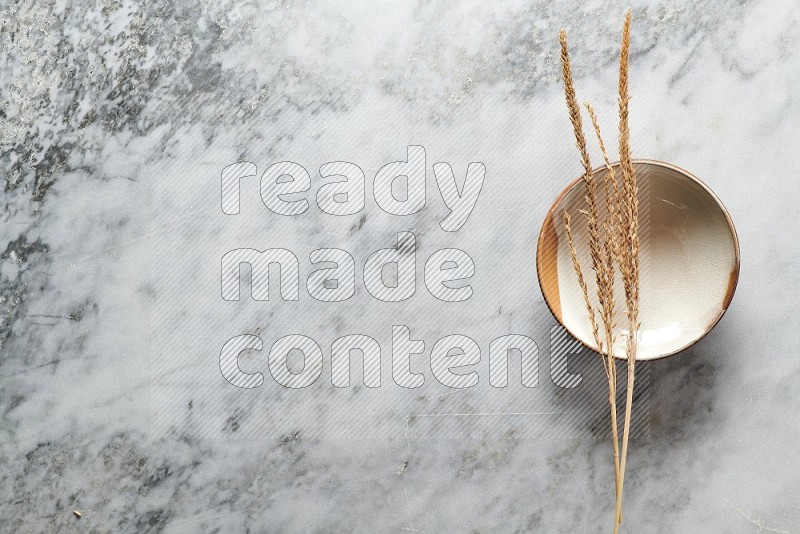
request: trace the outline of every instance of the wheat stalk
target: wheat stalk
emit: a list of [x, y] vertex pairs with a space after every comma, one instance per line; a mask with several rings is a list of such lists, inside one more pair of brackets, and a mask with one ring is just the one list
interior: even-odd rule
[[[609, 397], [614, 455], [616, 507], [614, 521], [614, 534], [622, 520], [622, 499], [628, 447], [634, 386], [639, 307], [639, 216], [637, 179], [632, 163], [630, 147], [628, 72], [632, 12], [628, 10], [624, 18], [619, 70], [619, 124], [620, 180], [610, 162], [603, 140], [595, 111], [589, 103], [584, 104], [590, 116], [606, 167], [604, 183], [605, 213], [601, 220], [597, 196], [597, 181], [592, 170], [573, 83], [565, 29], [560, 31], [561, 59], [567, 107], [584, 171], [582, 179], [586, 187], [585, 199], [587, 208], [580, 210], [587, 218], [590, 255], [597, 285], [597, 295], [605, 340], [601, 339], [596, 315], [577, 255], [569, 212], [563, 213], [571, 258], [589, 317], [595, 342], [602, 357], [609, 384]], [[615, 262], [619, 267], [623, 289], [628, 330], [625, 346], [627, 365], [627, 385], [624, 426], [620, 454], [616, 407], [616, 363], [613, 353], [616, 313], [614, 296]]]
[[[562, 29], [560, 35], [562, 70], [565, 86], [565, 97], [578, 148], [581, 154], [581, 160], [584, 168], [583, 181], [586, 187], [586, 193], [585, 198], [588, 210], [580, 210], [587, 218], [587, 225], [589, 237], [589, 245], [592, 268], [595, 273], [597, 289], [597, 295], [601, 308], [601, 315], [607, 324], [613, 322], [607, 320], [613, 313], [614, 304], [613, 293], [613, 265], [608, 254], [603, 251], [608, 249], [600, 231], [601, 226], [597, 194], [597, 182], [594, 175], [583, 132], [581, 115], [574, 88], [569, 57], [566, 31]], [[602, 352], [602, 345], [598, 344], [598, 349]], [[611, 352], [611, 344], [606, 347]]]
[[608, 305], [603, 307], [602, 317], [607, 345], [607, 363], [609, 390], [609, 403], [611, 410], [611, 415], [615, 476], [615, 491], [620, 483], [620, 467], [616, 402], [617, 390], [616, 360], [613, 354], [614, 336], [613, 331], [616, 324], [616, 309], [614, 299], [614, 261], [620, 251], [620, 237], [619, 232], [621, 217], [619, 205], [620, 194], [615, 171], [610, 162], [605, 146], [596, 114], [593, 107], [587, 102], [583, 103], [590, 116], [591, 120], [606, 167], [606, 174], [604, 180], [604, 189], [606, 209], [606, 214], [603, 225], [604, 231], [604, 240], [603, 244], [608, 273], [608, 279], [603, 290], [608, 293], [606, 299]]
[[[560, 35], [562, 70], [565, 87], [565, 97], [574, 133], [584, 169], [583, 181], [586, 187], [586, 194], [585, 198], [588, 210], [581, 210], [587, 218], [590, 254], [593, 269], [595, 273], [598, 300], [604, 328], [605, 345], [600, 338], [595, 313], [576, 252], [569, 213], [564, 210], [564, 221], [573, 265], [582, 291], [596, 346], [601, 355], [609, 387], [609, 403], [614, 461], [615, 488], [617, 494], [621, 480], [619, 444], [616, 403], [616, 366], [613, 354], [614, 335], [613, 337], [615, 307], [613, 286], [614, 282], [614, 256], [612, 251], [618, 248], [612, 216], [616, 209], [611, 209], [608, 192], [610, 188], [608, 173], [605, 182], [607, 209], [606, 219], [603, 224], [605, 235], [600, 234], [601, 222], [597, 197], [597, 183], [592, 169], [582, 125], [581, 115], [574, 88], [569, 57], [566, 31], [562, 29]], [[599, 138], [599, 131], [592, 111], [590, 111]]]
[[636, 359], [639, 304], [639, 256], [638, 215], [638, 186], [631, 159], [628, 117], [629, 112], [628, 69], [630, 42], [630, 30], [632, 14], [628, 9], [624, 18], [619, 70], [619, 140], [620, 166], [622, 173], [622, 184], [621, 205], [623, 214], [622, 218], [625, 225], [625, 245], [621, 247], [618, 260], [625, 293], [628, 328], [626, 343], [627, 369], [627, 387], [625, 409], [625, 416], [620, 463], [620, 476], [617, 491], [614, 532], [617, 533], [621, 519], [623, 490], [630, 429], [631, 410], [633, 397]]

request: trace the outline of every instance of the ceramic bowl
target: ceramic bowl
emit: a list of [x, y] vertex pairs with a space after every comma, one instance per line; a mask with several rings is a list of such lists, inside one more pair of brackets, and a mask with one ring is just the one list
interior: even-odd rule
[[[738, 238], [729, 214], [715, 194], [695, 176], [671, 164], [649, 160], [634, 160], [639, 189], [640, 229], [640, 329], [638, 335], [637, 360], [651, 360], [675, 354], [696, 343], [716, 325], [730, 304], [737, 284], [740, 266]], [[578, 211], [585, 207], [585, 185], [580, 178], [569, 185], [556, 200], [545, 219], [539, 237], [537, 249], [537, 271], [540, 286], [547, 304], [556, 319], [575, 337], [592, 350], [596, 350], [582, 293], [572, 264], [563, 221], [563, 210], [570, 212], [577, 252], [590, 293], [594, 299], [596, 286], [589, 256], [585, 216]], [[615, 328], [616, 338], [613, 351], [617, 358], [625, 358], [624, 340], [627, 335], [622, 287], [618, 273], [615, 290], [619, 320]], [[604, 166], [596, 170], [600, 206], [606, 205], [602, 185], [607, 171]]]

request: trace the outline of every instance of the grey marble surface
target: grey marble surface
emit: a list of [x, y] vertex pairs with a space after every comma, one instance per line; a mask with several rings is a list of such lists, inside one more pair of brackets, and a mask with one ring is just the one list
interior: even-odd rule
[[[617, 40], [625, 5], [618, 2], [426, 2], [410, 3], [201, 1], [168, 3], [127, 1], [4, 3], [0, 39], [0, 159], [3, 177], [0, 270], [0, 530], [7, 532], [608, 532], [611, 526], [613, 476], [598, 361], [586, 353], [569, 355], [569, 372], [583, 382], [568, 390], [552, 362], [551, 327], [555, 324], [538, 290], [533, 259], [538, 228], [554, 197], [580, 170], [562, 100], [556, 37], [561, 26], [569, 29], [579, 96], [596, 104], [607, 132], [614, 128]], [[742, 272], [732, 307], [711, 335], [678, 357], [641, 365], [637, 415], [626, 484], [624, 532], [668, 533], [799, 532], [800, 477], [799, 255], [795, 232], [800, 203], [796, 129], [800, 123], [800, 7], [789, 1], [704, 2], [633, 2], [632, 121], [634, 156], [672, 161], [705, 179], [730, 210], [741, 240]], [[323, 353], [322, 375], [308, 388], [288, 390], [269, 377], [266, 349], [241, 359], [242, 368], [264, 372], [265, 384], [251, 391], [234, 388], [220, 375], [219, 354], [226, 339], [246, 333], [260, 336], [267, 350], [281, 336], [300, 333], [316, 340]], [[219, 296], [220, 257], [236, 247], [287, 248], [300, 259], [299, 301], [226, 302]], [[260, 174], [275, 161], [296, 161], [310, 172], [309, 209], [296, 217], [274, 215], [259, 201], [258, 178], [242, 181], [240, 215], [227, 217], [220, 210], [220, 172], [236, 161], [253, 161]], [[369, 253], [392, 245], [402, 230], [417, 236], [416, 294], [401, 303], [382, 303], [366, 292], [360, 272]], [[402, 218], [378, 209], [371, 182], [382, 165], [405, 158], [408, 144], [426, 147], [427, 206]], [[435, 162], [448, 162], [460, 178], [471, 161], [485, 164], [486, 181], [471, 217], [458, 232], [444, 232], [438, 224], [447, 213], [431, 169]], [[426, 290], [422, 270], [431, 253], [445, 247], [464, 249], [476, 263], [472, 298], [460, 303], [439, 302]], [[311, 250], [341, 247], [356, 259], [355, 295], [346, 302], [317, 302], [305, 290]], [[331, 385], [331, 342], [346, 334], [371, 335], [382, 346], [381, 388], [366, 388], [358, 371], [345, 389]], [[331, 216], [316, 203], [320, 164], [333, 161], [355, 162], [366, 175], [365, 209], [353, 216]], [[456, 390], [438, 384], [429, 363], [436, 340], [453, 333], [472, 337], [481, 351], [477, 386]], [[508, 333], [530, 336], [540, 348], [538, 388], [522, 387], [519, 369], [512, 369], [506, 389], [489, 384], [489, 342]], [[392, 325], [406, 325], [426, 350], [410, 361], [425, 385], [407, 390], [392, 380]]]

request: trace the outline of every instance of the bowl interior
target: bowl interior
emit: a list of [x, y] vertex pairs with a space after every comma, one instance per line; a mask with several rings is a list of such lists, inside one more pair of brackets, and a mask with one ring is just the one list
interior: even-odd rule
[[[713, 328], [728, 307], [737, 283], [739, 270], [738, 240], [729, 215], [715, 195], [699, 180], [685, 171], [665, 163], [638, 159], [634, 162], [639, 187], [640, 235], [640, 328], [638, 336], [637, 360], [655, 359], [673, 354], [693, 344]], [[585, 207], [585, 184], [577, 179], [559, 196], [545, 219], [539, 239], [537, 253], [537, 272], [545, 300], [556, 318], [569, 332], [587, 346], [596, 349], [584, 300], [572, 263], [563, 220], [563, 211], [567, 210], [571, 215], [577, 253], [591, 297], [596, 304], [596, 286], [590, 260], [585, 216], [578, 211]], [[621, 282], [617, 273], [615, 292], [618, 319], [615, 328], [614, 356], [624, 358], [624, 345], [628, 330], [624, 314], [624, 299]], [[605, 207], [604, 182], [607, 170], [603, 168], [595, 171], [599, 186], [598, 193], [601, 207]]]

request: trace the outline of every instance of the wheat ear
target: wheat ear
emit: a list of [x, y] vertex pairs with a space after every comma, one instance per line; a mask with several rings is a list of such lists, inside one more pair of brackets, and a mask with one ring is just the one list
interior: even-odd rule
[[571, 223], [571, 216], [565, 209], [563, 215], [564, 224], [567, 235], [569, 248], [573, 267], [577, 277], [579, 285], [582, 291], [583, 298], [590, 321], [593, 337], [601, 353], [604, 347], [599, 333], [599, 329], [594, 308], [589, 297], [588, 289], [577, 254]]
[[605, 146], [595, 110], [588, 102], [583, 102], [589, 114], [607, 170], [604, 181], [604, 191], [608, 216], [604, 228], [608, 242], [612, 247], [610, 251], [614, 254], [614, 260], [618, 260], [620, 253], [620, 244], [624, 239], [624, 226], [622, 218], [622, 210], [620, 204], [620, 188], [615, 169], [612, 165]]
[[[612, 268], [603, 252], [603, 243], [600, 230], [600, 218], [597, 197], [597, 182], [594, 175], [583, 130], [580, 108], [578, 104], [574, 88], [568, 51], [566, 30], [561, 29], [560, 36], [562, 71], [565, 87], [565, 97], [578, 149], [581, 155], [581, 161], [584, 168], [583, 180], [586, 187], [586, 193], [585, 198], [588, 210], [580, 210], [586, 215], [589, 238], [590, 255], [594, 272], [596, 276], [597, 296], [603, 310], [607, 307], [609, 296], [613, 305], [613, 292], [609, 294], [609, 284], [613, 284], [613, 276], [609, 277]], [[598, 349], [602, 352], [602, 347], [598, 345]]]

